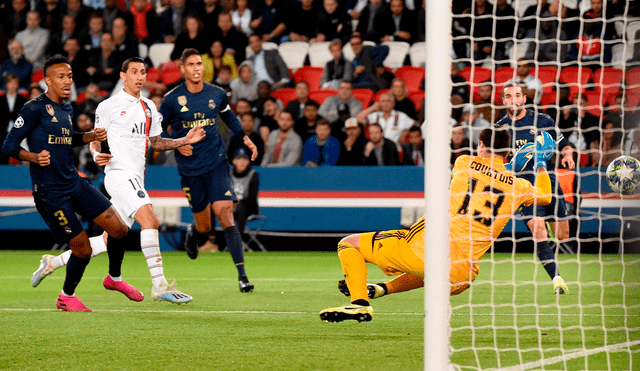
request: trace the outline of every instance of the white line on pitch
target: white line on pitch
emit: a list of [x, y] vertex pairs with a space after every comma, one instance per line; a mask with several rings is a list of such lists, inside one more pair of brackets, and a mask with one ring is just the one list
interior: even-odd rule
[[611, 351], [618, 349], [640, 345], [640, 340], [610, 345], [608, 346], [585, 350], [582, 350], [558, 356], [527, 363], [520, 365], [500, 369], [503, 371], [518, 371], [531, 369], [553, 364], [577, 358], [580, 358], [599, 353]]
[[[278, 311], [226, 311], [222, 310], [218, 311], [214, 310], [209, 311], [203, 310], [136, 310], [114, 309], [98, 309], [92, 311], [97, 312], [105, 312], [128, 313], [164, 313], [199, 314], [267, 314], [290, 315], [301, 315], [312, 314], [316, 316], [317, 312], [300, 312]], [[60, 311], [57, 309], [40, 309], [18, 308], [0, 308], [0, 312], [51, 312]], [[396, 313], [398, 312], [382, 313], [376, 312], [376, 315], [401, 316], [423, 316], [423, 313]]]

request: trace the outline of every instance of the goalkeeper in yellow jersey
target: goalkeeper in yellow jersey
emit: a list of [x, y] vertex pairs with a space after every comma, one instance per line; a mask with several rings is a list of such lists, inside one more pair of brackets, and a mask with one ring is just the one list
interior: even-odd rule
[[[536, 143], [523, 146], [513, 157], [510, 166], [521, 169], [532, 164], [537, 169], [536, 186], [524, 179], [516, 178], [513, 173], [505, 168], [504, 159], [510, 152], [510, 134], [507, 126], [483, 129], [479, 137], [478, 156], [461, 156], [455, 161], [450, 188], [450, 273], [451, 295], [457, 295], [466, 290], [475, 279], [479, 271], [478, 262], [501, 232], [521, 204], [530, 205], [535, 202], [539, 205], [548, 205], [551, 200], [551, 183], [546, 170], [546, 159], [552, 155], [555, 143], [550, 136], [541, 136]], [[335, 323], [345, 320], [371, 321], [373, 313], [369, 300], [393, 293], [406, 291], [424, 286], [424, 260], [425, 234], [424, 217], [407, 230], [394, 230], [350, 235], [341, 240], [337, 248], [345, 279], [339, 283], [339, 290], [351, 298], [351, 305], [326, 309], [320, 312], [320, 319]], [[377, 265], [385, 274], [398, 277], [381, 284], [367, 284], [367, 262]]]

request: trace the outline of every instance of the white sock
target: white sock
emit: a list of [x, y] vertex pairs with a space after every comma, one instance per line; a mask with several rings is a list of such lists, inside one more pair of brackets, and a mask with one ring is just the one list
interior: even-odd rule
[[164, 275], [163, 268], [162, 259], [159, 247], [159, 243], [158, 230], [154, 229], [145, 229], [140, 232], [141, 249], [146, 260], [151, 276], [154, 289], [158, 291], [164, 286], [168, 284]]
[[[100, 235], [89, 239], [91, 245], [92, 251], [91, 257], [94, 257], [102, 253], [106, 252], [106, 245], [104, 242], [102, 235]], [[54, 269], [57, 269], [61, 267], [66, 265], [72, 253], [70, 249], [61, 254], [50, 259], [50, 262]]]

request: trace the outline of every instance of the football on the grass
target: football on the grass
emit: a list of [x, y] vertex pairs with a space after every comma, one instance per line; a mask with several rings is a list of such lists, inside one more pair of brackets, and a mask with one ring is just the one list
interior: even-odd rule
[[637, 192], [640, 187], [640, 161], [630, 156], [620, 156], [612, 161], [608, 166], [606, 172], [607, 181], [612, 190], [619, 193], [627, 195]]

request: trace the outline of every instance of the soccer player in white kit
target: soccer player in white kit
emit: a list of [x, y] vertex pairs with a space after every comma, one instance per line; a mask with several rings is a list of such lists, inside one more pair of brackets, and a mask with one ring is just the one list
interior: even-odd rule
[[[95, 116], [95, 127], [107, 129], [107, 140], [111, 154], [101, 153], [101, 142], [95, 141], [90, 144], [90, 150], [96, 163], [101, 166], [105, 166], [105, 175], [104, 184], [115, 208], [130, 228], [136, 220], [141, 227], [140, 237], [141, 247], [150, 271], [153, 285], [152, 296], [154, 300], [184, 303], [191, 301], [192, 297], [175, 289], [175, 281], [169, 284], [164, 275], [158, 235], [159, 222], [153, 209], [147, 192], [144, 187], [144, 178], [148, 140], [155, 151], [170, 150], [185, 145], [196, 143], [206, 135], [202, 127], [197, 126], [190, 130], [185, 137], [176, 139], [161, 138], [162, 129], [160, 116], [153, 102], [139, 94], [146, 79], [146, 66], [141, 58], [133, 57], [124, 62], [120, 76], [124, 83], [124, 89], [98, 105]], [[39, 268], [33, 275], [32, 284], [35, 288], [47, 275], [68, 262], [68, 251], [58, 256], [44, 255]], [[106, 233], [91, 239], [92, 257], [106, 251]], [[110, 277], [117, 282], [120, 277]]]

